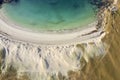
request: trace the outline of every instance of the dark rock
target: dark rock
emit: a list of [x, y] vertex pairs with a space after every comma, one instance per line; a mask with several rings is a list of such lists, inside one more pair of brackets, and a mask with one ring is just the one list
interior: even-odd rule
[[112, 4], [112, 0], [90, 0], [89, 2], [93, 5], [97, 6], [99, 8], [103, 7], [107, 7], [111, 5]]
[[0, 0], [0, 5], [4, 3], [11, 3], [12, 1], [17, 2], [20, 0]]
[[4, 3], [3, 2], [3, 0], [0, 0], [0, 4]]

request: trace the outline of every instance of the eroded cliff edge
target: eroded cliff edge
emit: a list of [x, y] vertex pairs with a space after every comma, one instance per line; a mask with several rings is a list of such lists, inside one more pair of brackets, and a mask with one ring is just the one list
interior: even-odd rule
[[119, 59], [120, 52], [120, 48], [119, 50], [120, 44], [120, 22], [119, 24], [120, 20], [120, 1], [118, 0], [118, 2], [115, 6], [114, 3], [112, 6], [105, 10], [105, 19], [106, 21], [105, 26], [106, 36], [101, 40], [106, 43], [107, 43], [108, 47], [107, 46], [106, 53], [107, 53], [105, 57], [102, 60], [98, 61], [97, 62], [96, 58], [90, 60], [90, 62], [82, 69], [82, 73], [81, 71], [77, 73], [73, 72], [70, 75], [70, 76], [75, 78], [75, 80], [81, 80], [79, 79], [86, 80], [120, 80], [120, 75], [119, 77], [120, 71], [120, 67], [119, 69], [120, 63], [120, 57]]

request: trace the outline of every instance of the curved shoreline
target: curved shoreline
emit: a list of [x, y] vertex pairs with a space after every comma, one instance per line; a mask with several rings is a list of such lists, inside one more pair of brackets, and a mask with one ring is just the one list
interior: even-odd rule
[[[31, 4], [32, 1], [30, 1], [30, 3], [26, 1], [24, 2], [24, 0], [21, 1], [17, 3], [14, 3], [14, 2], [9, 4], [4, 4], [2, 5], [3, 7], [2, 7], [3, 16], [5, 16], [6, 17], [6, 20], [11, 21], [12, 23], [14, 23], [19, 26], [20, 25], [20, 27], [21, 27], [29, 31], [41, 32], [44, 33], [44, 32], [47, 32], [47, 33], [50, 32], [51, 33], [54, 32], [54, 33], [57, 32], [58, 33], [59, 32], [59, 33], [64, 33], [65, 32], [66, 33], [66, 32], [69, 32], [69, 30], [72, 31], [74, 29], [74, 30], [79, 28], [83, 28], [85, 26], [93, 22], [96, 20], [96, 12], [93, 10], [93, 5], [90, 4], [88, 1], [85, 1], [85, 7], [84, 8], [82, 8], [80, 6], [78, 8], [74, 9], [74, 5], [72, 9], [72, 4], [76, 4], [76, 0], [75, 3], [74, 3], [74, 1], [73, 1], [72, 2], [70, 1], [70, 4], [67, 4], [70, 5], [71, 8], [68, 9], [68, 11], [64, 10], [64, 8], [63, 8], [59, 10], [59, 9], [57, 9], [57, 7], [60, 8], [60, 7], [58, 7], [59, 6], [65, 3], [64, 2], [67, 2], [63, 0], [64, 2], [61, 4], [62, 1], [56, 3], [58, 4], [58, 6], [55, 5], [53, 6], [52, 5], [45, 2], [45, 4], [44, 6], [43, 9], [42, 8], [36, 8], [36, 9], [34, 9], [35, 7], [33, 6], [32, 8], [31, 6], [28, 7], [28, 6], [24, 8], [24, 7], [21, 7], [21, 6], [24, 6], [28, 4], [28, 5]], [[40, 6], [42, 6], [42, 4], [41, 3], [43, 3], [44, 4], [44, 1], [40, 1], [40, 3], [41, 5]], [[48, 7], [48, 10], [47, 10], [46, 5], [50, 6]], [[32, 12], [29, 12], [29, 11], [34, 10]], [[45, 11], [50, 11], [50, 12], [45, 12]], [[81, 1], [81, 3], [84, 2], [84, 1]], [[79, 0], [77, 2], [80, 2]], [[68, 8], [66, 7], [65, 9]], [[56, 8], [54, 8], [56, 6]], [[73, 9], [73, 11], [71, 11]], [[28, 11], [29, 13], [27, 13]], [[31, 10], [28, 10], [31, 9]], [[34, 2], [34, 0], [33, 1]], [[60, 3], [60, 5], [59, 4]]]
[[7, 19], [3, 17], [6, 17], [2, 14], [4, 13], [1, 13], [3, 11], [0, 11], [0, 26], [1, 24], [0, 29], [0, 31], [7, 34], [13, 39], [20, 41], [31, 42], [29, 43], [45, 44], [57, 44], [72, 43], [80, 42], [84, 41], [88, 40], [87, 41], [99, 36], [100, 36], [100, 35], [102, 31], [103, 30], [98, 31], [96, 28], [97, 22], [92, 23], [87, 26], [84, 28], [70, 30], [66, 30], [65, 34], [64, 32], [62, 33], [63, 32], [59, 33], [60, 32], [56, 33], [57, 32], [50, 33], [49, 31], [47, 32], [43, 32], [39, 33], [26, 30], [21, 28], [22, 27], [17, 26], [13, 23], [9, 23], [12, 21], [5, 20]]
[[[94, 18], [95, 20], [88, 23], [83, 26], [80, 25], [80, 27], [70, 28], [70, 29], [61, 29], [61, 30], [42, 30], [42, 29], [40, 31], [37, 31], [37, 30], [28, 29], [24, 27], [21, 25], [21, 27], [19, 26], [20, 24], [15, 24], [15, 22], [9, 18], [5, 16], [9, 16], [6, 14], [6, 11], [4, 10], [4, 8], [2, 8], [0, 9], [0, 18], [5, 21], [6, 23], [9, 24], [10, 26], [13, 26], [18, 29], [24, 30], [29, 32], [34, 32], [34, 33], [49, 33], [52, 34], [53, 33], [53, 34], [59, 34], [60, 33], [60, 34], [64, 34], [64, 33], [71, 33], [71, 32], [74, 33], [74, 32], [77, 32], [81, 30], [83, 30], [89, 27], [91, 27], [91, 25], [97, 25], [98, 22], [97, 18]], [[86, 27], [83, 27], [86, 26]], [[95, 15], [94, 15], [95, 16]], [[96, 20], [96, 21], [95, 21]]]

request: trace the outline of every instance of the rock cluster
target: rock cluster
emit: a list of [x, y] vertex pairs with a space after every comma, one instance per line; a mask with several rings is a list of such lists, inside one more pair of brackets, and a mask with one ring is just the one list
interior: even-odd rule
[[13, 1], [18, 2], [20, 0], [0, 0], [0, 4], [4, 3], [8, 3]]
[[4, 3], [5, 2], [11, 2], [13, 0], [0, 0], [0, 4]]
[[90, 0], [90, 2], [93, 6], [94, 5], [99, 8], [103, 7], [107, 7], [111, 5], [113, 2], [113, 0]]

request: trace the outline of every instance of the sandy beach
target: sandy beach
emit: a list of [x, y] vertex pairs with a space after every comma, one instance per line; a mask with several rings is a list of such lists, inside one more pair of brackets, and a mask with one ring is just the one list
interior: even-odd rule
[[[97, 37], [101, 35], [99, 34], [103, 31], [98, 31], [96, 30], [96, 26], [97, 22], [94, 22], [88, 25], [89, 26], [85, 28], [78, 31], [77, 29], [77, 31], [73, 31], [71, 30], [66, 33], [43, 33], [28, 31], [24, 29], [20, 28], [22, 27], [17, 26], [13, 23], [11, 23], [7, 20], [6, 19], [3, 13], [2, 14], [2, 9], [0, 12], [0, 31], [1, 33], [5, 33], [9, 35], [8, 37], [9, 37], [16, 40], [22, 41], [35, 43], [40, 44], [55, 44], [70, 43], [74, 43], [89, 40], [87, 39], [92, 40]], [[89, 34], [90, 35], [85, 35], [85, 34]], [[91, 33], [92, 32], [94, 33]], [[83, 36], [84, 35], [86, 36]]]

